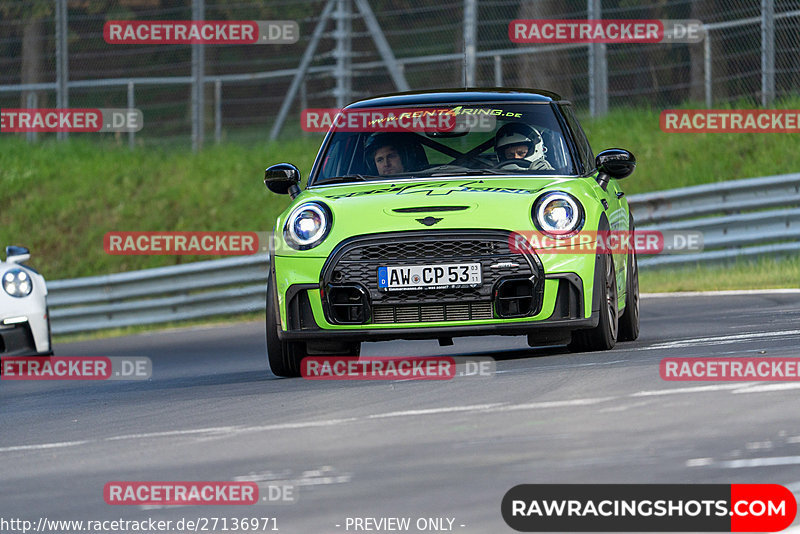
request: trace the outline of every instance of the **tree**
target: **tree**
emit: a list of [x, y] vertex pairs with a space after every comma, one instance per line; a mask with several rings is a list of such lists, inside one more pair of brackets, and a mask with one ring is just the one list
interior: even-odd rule
[[[49, 0], [32, 0], [28, 3], [16, 2], [6, 2], [0, 3], [0, 13], [6, 18], [22, 21], [21, 84], [34, 84], [43, 82], [44, 66], [44, 59], [45, 21], [54, 15], [54, 3]], [[21, 102], [20, 107], [26, 107], [29, 91], [21, 93]], [[42, 93], [37, 91], [38, 106], [42, 107], [46, 104]]]
[[[574, 62], [570, 60], [570, 50], [555, 50], [520, 56], [519, 63], [519, 78], [516, 83], [524, 87], [547, 89], [563, 95], [570, 95], [574, 93], [571, 81], [574, 68]], [[564, 11], [568, 9], [563, 0], [539, 0], [535, 1], [523, 1], [520, 5], [517, 18], [522, 19], [559, 19], [564, 18]]]

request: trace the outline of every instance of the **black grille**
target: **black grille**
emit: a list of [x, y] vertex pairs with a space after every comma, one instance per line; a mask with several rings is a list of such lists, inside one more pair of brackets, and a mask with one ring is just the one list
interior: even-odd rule
[[[543, 279], [537, 258], [511, 252], [508, 243], [508, 233], [497, 231], [454, 232], [445, 230], [396, 233], [354, 238], [337, 249], [326, 264], [321, 281], [324, 287], [330, 284], [359, 284], [367, 290], [373, 311], [373, 323], [444, 321], [493, 318], [493, 289], [499, 280], [510, 277]], [[437, 263], [481, 263], [482, 285], [477, 288], [461, 288], [446, 290], [380, 291], [377, 286], [377, 271], [380, 266], [395, 265], [411, 266]]]
[[483, 302], [416, 305], [399, 305], [395, 306], [389, 305], [376, 306], [373, 310], [373, 324], [392, 324], [401, 323], [458, 321], [484, 319], [493, 319], [492, 302]]
[[349, 252], [345, 261], [384, 260], [410, 260], [414, 259], [423, 260], [428, 260], [436, 258], [444, 258], [486, 256], [493, 256], [497, 254], [510, 252], [507, 243], [490, 242], [478, 240], [468, 240], [464, 239], [445, 242], [430, 241], [424, 242], [417, 242], [385, 243], [365, 246], [356, 248]]

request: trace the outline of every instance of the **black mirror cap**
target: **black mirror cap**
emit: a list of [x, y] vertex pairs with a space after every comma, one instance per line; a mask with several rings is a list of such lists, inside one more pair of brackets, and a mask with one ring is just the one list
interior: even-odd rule
[[[30, 256], [30, 252], [28, 248], [20, 246], [7, 246], [5, 250], [6, 258], [16, 258], [20, 261], [26, 261]], [[19, 259], [23, 256], [24, 258]]]
[[636, 165], [636, 160], [633, 154], [626, 150], [617, 148], [613, 148], [602, 151], [596, 156], [596, 166], [599, 171], [617, 179], [625, 178], [634, 172]]
[[265, 170], [264, 181], [267, 188], [271, 191], [278, 194], [288, 194], [293, 186], [297, 187], [301, 179], [301, 175], [299, 169], [293, 165], [288, 163], [280, 163], [269, 167]]

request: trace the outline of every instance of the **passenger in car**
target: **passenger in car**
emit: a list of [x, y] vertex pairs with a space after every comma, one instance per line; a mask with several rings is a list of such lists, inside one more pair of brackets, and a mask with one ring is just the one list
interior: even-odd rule
[[[521, 167], [526, 167], [531, 170], [554, 170], [554, 168], [545, 158], [546, 149], [541, 135], [536, 129], [524, 123], [514, 122], [502, 126], [498, 131], [495, 137], [495, 152], [502, 167], [504, 162]], [[524, 160], [528, 163], [522, 165], [514, 160]]]

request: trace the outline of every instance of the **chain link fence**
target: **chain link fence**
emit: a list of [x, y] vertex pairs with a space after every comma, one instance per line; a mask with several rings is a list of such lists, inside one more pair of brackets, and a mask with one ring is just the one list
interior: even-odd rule
[[[299, 110], [310, 107], [337, 107], [356, 99], [398, 90], [472, 86], [532, 87], [553, 90], [573, 101], [583, 112], [597, 116], [612, 108], [635, 105], [659, 109], [691, 103], [709, 107], [745, 102], [748, 106], [770, 106], [777, 99], [796, 95], [800, 86], [800, 0], [663, 0], [646, 4], [620, 0], [358, 0], [3, 0], [0, 4], [0, 106], [4, 108], [32, 107], [110, 108], [135, 107], [143, 111], [146, 128], [135, 134], [112, 134], [132, 144], [192, 141], [196, 148], [209, 141], [299, 134]], [[524, 45], [510, 42], [507, 25], [514, 19], [696, 19], [704, 22], [707, 37], [701, 43]], [[111, 45], [103, 39], [103, 25], [110, 20], [297, 20], [300, 30], [299, 42], [279, 45]]]

